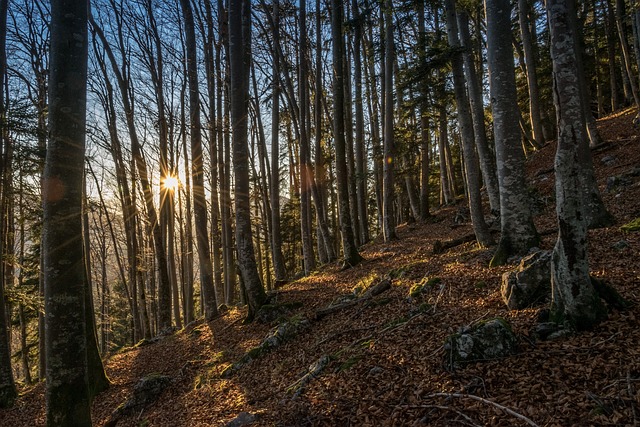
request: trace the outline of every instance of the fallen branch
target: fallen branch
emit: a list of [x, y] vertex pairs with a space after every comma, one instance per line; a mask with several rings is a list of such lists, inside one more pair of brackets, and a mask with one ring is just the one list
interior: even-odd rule
[[302, 377], [290, 386], [286, 390], [293, 393], [292, 399], [297, 398], [302, 392], [308, 383], [310, 383], [313, 379], [317, 378], [331, 361], [331, 357], [327, 355], [323, 355], [313, 364], [308, 368], [308, 372]]
[[332, 306], [316, 311], [315, 315], [315, 319], [318, 320], [328, 315], [359, 304], [364, 301], [368, 300], [390, 289], [391, 287], [391, 282], [389, 279], [385, 279], [367, 290], [362, 297], [349, 301]]
[[465, 419], [470, 424], [475, 427], [481, 427], [476, 423], [468, 416], [462, 412], [456, 409], [447, 406], [439, 405], [409, 405], [407, 406], [401, 406], [400, 409], [439, 409], [453, 412]]
[[465, 243], [472, 242], [476, 240], [475, 234], [469, 234], [457, 239], [450, 240], [443, 242], [437, 239], [432, 248], [432, 253], [435, 255], [444, 253], [447, 250]]
[[425, 397], [427, 398], [434, 397], [463, 398], [467, 398], [485, 403], [493, 406], [521, 420], [534, 427], [539, 427], [537, 424], [527, 417], [514, 411], [514, 410], [492, 401], [481, 397], [469, 394], [453, 393], [434, 393]]

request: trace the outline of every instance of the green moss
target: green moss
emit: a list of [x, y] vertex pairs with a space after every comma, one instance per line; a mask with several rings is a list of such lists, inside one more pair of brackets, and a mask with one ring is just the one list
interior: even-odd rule
[[424, 284], [420, 282], [412, 286], [409, 291], [409, 297], [414, 298], [416, 298], [422, 294], [425, 288]]
[[246, 353], [246, 355], [252, 359], [256, 359], [260, 357], [264, 352], [264, 349], [260, 346], [253, 348]]
[[640, 231], [640, 217], [635, 219], [628, 223], [621, 226], [620, 229], [625, 232], [633, 232]]
[[342, 372], [348, 370], [358, 363], [363, 357], [362, 355], [357, 355], [349, 358], [340, 365], [336, 370], [336, 372]]
[[483, 289], [487, 288], [487, 286], [486, 282], [482, 281], [480, 281], [476, 283], [475, 286], [477, 289]]
[[352, 290], [354, 295], [358, 296], [362, 294], [376, 282], [380, 279], [377, 273], [374, 272], [359, 280]]

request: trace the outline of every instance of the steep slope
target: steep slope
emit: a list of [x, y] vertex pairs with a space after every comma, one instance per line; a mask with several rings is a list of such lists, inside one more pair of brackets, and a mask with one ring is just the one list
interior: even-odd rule
[[[387, 244], [375, 242], [363, 248], [364, 263], [342, 273], [337, 266], [327, 266], [312, 276], [293, 283], [278, 291], [277, 303], [290, 303], [296, 320], [309, 319], [310, 326], [280, 347], [253, 360], [228, 379], [219, 378], [224, 369], [260, 342], [272, 326], [264, 324], [241, 325], [243, 310], [234, 309], [209, 324], [197, 322], [170, 337], [111, 356], [106, 365], [114, 386], [96, 398], [93, 414], [95, 425], [104, 425], [140, 378], [156, 372], [170, 376], [174, 381], [153, 406], [122, 419], [117, 426], [220, 426], [245, 410], [259, 417], [255, 425], [275, 426], [420, 425], [526, 425], [525, 416], [538, 425], [622, 425], [640, 422], [640, 311], [637, 286], [640, 282], [640, 233], [623, 233], [619, 226], [640, 216], [640, 177], [629, 174], [640, 167], [640, 132], [631, 126], [634, 111], [627, 110], [599, 122], [606, 143], [593, 151], [598, 180], [606, 204], [617, 220], [617, 225], [588, 233], [592, 275], [605, 279], [635, 306], [623, 312], [614, 311], [596, 330], [556, 341], [535, 342], [530, 335], [542, 307], [509, 312], [500, 299], [500, 276], [514, 265], [489, 269], [491, 249], [477, 249], [473, 243], [465, 243], [436, 256], [432, 254], [433, 243], [466, 236], [472, 231], [470, 224], [457, 225], [452, 221], [459, 207], [439, 209], [431, 223], [400, 226], [398, 241]], [[498, 316], [508, 320], [520, 339], [520, 354], [505, 359], [476, 364], [451, 372], [443, 368], [443, 340], [464, 325]], [[538, 199], [537, 228], [544, 234], [541, 248], [551, 249], [554, 243], [553, 164], [555, 144], [549, 144], [528, 158], [529, 191]], [[0, 426], [44, 426], [43, 388], [42, 384], [25, 391], [13, 409], [0, 411]], [[391, 289], [370, 299], [317, 319], [316, 312], [357, 288], [386, 279], [391, 278]], [[324, 355], [329, 364], [295, 396], [290, 388]], [[429, 282], [424, 293], [410, 298], [412, 287]], [[513, 414], [497, 408], [492, 402], [511, 408]]]

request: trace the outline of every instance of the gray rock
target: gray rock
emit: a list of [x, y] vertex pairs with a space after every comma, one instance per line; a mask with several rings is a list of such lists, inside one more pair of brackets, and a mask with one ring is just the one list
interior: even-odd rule
[[614, 156], [612, 155], [608, 155], [603, 157], [602, 156], [601, 163], [603, 163], [605, 165], [609, 166], [616, 162], [617, 160], [618, 159]]
[[257, 421], [256, 416], [248, 412], [241, 412], [237, 417], [225, 424], [225, 427], [240, 427], [251, 424]]
[[445, 367], [450, 370], [457, 369], [469, 363], [499, 359], [516, 353], [518, 349], [518, 341], [509, 324], [504, 319], [496, 318], [463, 329], [462, 331], [447, 338], [444, 346], [445, 352]]
[[134, 387], [132, 395], [113, 413], [110, 420], [106, 425], [115, 425], [118, 419], [126, 415], [139, 412], [155, 402], [164, 391], [172, 382], [171, 377], [159, 374], [151, 374], [137, 381]]
[[625, 239], [621, 240], [612, 245], [611, 247], [617, 250], [621, 250], [625, 249], [629, 247], [629, 244]]
[[538, 251], [522, 259], [517, 269], [503, 274], [501, 288], [501, 293], [504, 303], [512, 310], [523, 309], [544, 300], [551, 293], [550, 272], [551, 251]]

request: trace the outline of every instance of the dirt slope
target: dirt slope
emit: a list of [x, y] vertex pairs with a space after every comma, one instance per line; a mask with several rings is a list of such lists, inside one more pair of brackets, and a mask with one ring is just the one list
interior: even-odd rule
[[[209, 324], [198, 322], [154, 344], [132, 349], [110, 357], [106, 364], [113, 386], [97, 398], [93, 408], [94, 425], [103, 425], [140, 378], [151, 373], [164, 373], [175, 381], [152, 407], [119, 421], [118, 426], [221, 426], [244, 410], [259, 416], [256, 425], [272, 426], [461, 425], [526, 426], [520, 414], [541, 426], [636, 425], [640, 420], [640, 233], [620, 232], [620, 225], [640, 216], [640, 176], [607, 191], [607, 179], [640, 167], [640, 132], [630, 125], [634, 112], [628, 110], [599, 122], [606, 144], [592, 153], [605, 203], [617, 220], [616, 226], [590, 232], [590, 263], [593, 275], [604, 278], [635, 305], [625, 312], [611, 312], [608, 320], [593, 331], [557, 341], [535, 343], [529, 338], [540, 308], [508, 312], [499, 295], [500, 275], [514, 266], [487, 269], [492, 250], [478, 249], [470, 242], [433, 257], [431, 250], [434, 242], [463, 236], [472, 232], [469, 224], [453, 227], [454, 207], [439, 210], [432, 223], [399, 226], [399, 240], [389, 244], [373, 242], [363, 248], [364, 263], [343, 273], [330, 265], [312, 276], [287, 286], [278, 293], [278, 303], [302, 303], [295, 315], [313, 319], [314, 313], [368, 278], [374, 282], [391, 275], [392, 289], [364, 303], [311, 322], [311, 327], [281, 347], [250, 363], [229, 379], [219, 379], [223, 369], [261, 341], [271, 327], [265, 324], [241, 325], [242, 311], [235, 309]], [[520, 338], [521, 354], [501, 360], [476, 364], [450, 373], [443, 368], [443, 340], [450, 334], [475, 321], [498, 316], [508, 320]], [[552, 192], [554, 144], [549, 144], [528, 159], [529, 184], [537, 191], [540, 201], [536, 223], [539, 231], [553, 231], [555, 224]], [[0, 411], [0, 426], [44, 426], [43, 384], [24, 391], [13, 409]], [[324, 354], [332, 357], [329, 366], [294, 399], [288, 389]], [[408, 299], [411, 286], [437, 277], [441, 281], [419, 299]], [[463, 393], [485, 399], [433, 396], [437, 393]], [[556, 234], [545, 234], [541, 247], [552, 249]], [[501, 404], [516, 412], [514, 416], [488, 402]], [[627, 247], [613, 247], [622, 240]]]

